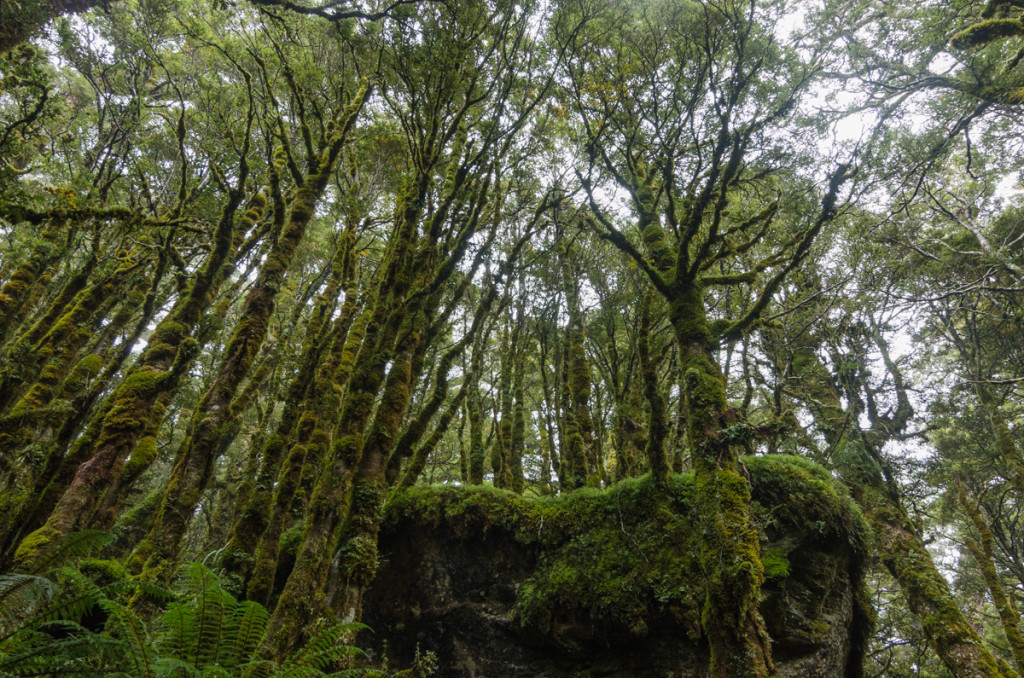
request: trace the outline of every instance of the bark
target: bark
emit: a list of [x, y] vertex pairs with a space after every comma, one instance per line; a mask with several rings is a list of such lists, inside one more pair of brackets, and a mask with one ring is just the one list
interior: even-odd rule
[[980, 540], [968, 538], [967, 545], [978, 564], [997, 611], [1000, 621], [1018, 671], [1024, 669], [1024, 637], [1020, 630], [1020, 616], [1012, 595], [1007, 596], [1000, 577], [996, 569], [993, 549], [994, 535], [988, 523], [978, 506], [969, 500], [962, 486], [958, 484], [958, 500], [977, 530]]
[[185, 442], [176, 459], [151, 531], [133, 554], [133, 567], [144, 566], [143, 577], [155, 581], [169, 581], [174, 574], [178, 549], [200, 497], [212, 478], [215, 461], [225, 449], [226, 430], [241, 413], [234, 411], [232, 404], [238, 389], [247, 376], [266, 335], [278, 292], [331, 176], [349, 132], [353, 127], [368, 93], [368, 85], [363, 85], [341, 115], [336, 128], [326, 142], [326, 147], [314, 164], [291, 204], [286, 225], [270, 250], [253, 286], [244, 302], [240, 320], [225, 349], [218, 375], [198, 406]]
[[[196, 341], [189, 335], [200, 319], [222, 278], [221, 272], [232, 251], [235, 213], [242, 200], [241, 188], [248, 176], [248, 167], [243, 157], [248, 151], [248, 136], [240, 169], [239, 187], [231, 192], [215, 231], [213, 247], [187, 294], [182, 297], [165, 319], [161, 321], [150, 337], [149, 345], [136, 365], [108, 398], [108, 404], [101, 412], [102, 419], [91, 425], [94, 433], [81, 436], [68, 454], [74, 458], [89, 458], [76, 469], [74, 477], [49, 516], [45, 525], [23, 539], [15, 554], [15, 562], [22, 567], [29, 567], [65, 536], [89, 521], [105, 491], [114, 483], [125, 461], [135, 449], [137, 444], [163, 415], [169, 396], [175, 392], [180, 378], [187, 369], [197, 349]], [[257, 220], [259, 213], [247, 216]]]

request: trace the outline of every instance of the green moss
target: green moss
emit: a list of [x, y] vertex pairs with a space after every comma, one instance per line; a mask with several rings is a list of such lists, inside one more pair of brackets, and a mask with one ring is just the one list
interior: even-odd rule
[[745, 465], [750, 475], [755, 500], [752, 507], [760, 529], [770, 538], [797, 528], [821, 541], [843, 539], [857, 554], [866, 555], [869, 549], [871, 532], [859, 506], [850, 499], [844, 487], [835, 481], [826, 469], [804, 458], [786, 455], [771, 455], [745, 458]]
[[994, 40], [1024, 35], [1024, 24], [1020, 19], [1006, 18], [990, 19], [979, 22], [956, 34], [950, 40], [951, 47], [961, 50], [990, 42]]
[[104, 365], [103, 357], [98, 354], [89, 354], [81, 359], [74, 368], [71, 374], [71, 379], [82, 379], [91, 378], [97, 376]]
[[[601, 632], [644, 636], [656, 619], [672, 618], [698, 636], [706, 587], [698, 555], [704, 542], [694, 526], [693, 513], [697, 505], [694, 477], [689, 475], [673, 475], [664, 492], [658, 492], [649, 476], [624, 480], [604, 490], [586, 488], [558, 496], [529, 499], [488, 486], [420, 486], [398, 493], [387, 505], [384, 520], [385, 527], [406, 519], [422, 524], [450, 529], [460, 538], [479, 538], [491, 531], [505, 532], [522, 545], [541, 544], [544, 548], [537, 569], [519, 590], [516, 615], [519, 625], [548, 634], [562, 615], [584, 613]], [[753, 510], [762, 543], [798, 534], [797, 542], [846, 543], [856, 558], [867, 556], [868, 528], [856, 506], [826, 470], [802, 458], [774, 455], [745, 459], [754, 495]], [[777, 546], [763, 553], [764, 577], [777, 580], [789, 576], [789, 552]], [[854, 578], [859, 577], [859, 564], [854, 564]]]
[[145, 436], [139, 440], [125, 464], [123, 471], [123, 475], [133, 478], [137, 477], [140, 473], [147, 469], [155, 461], [157, 453], [157, 440], [155, 436]]
[[761, 556], [761, 561], [764, 571], [765, 580], [784, 579], [788, 577], [790, 572], [790, 562], [785, 552], [779, 549], [770, 549], [763, 552]]
[[64, 532], [48, 526], [44, 526], [27, 535], [19, 545], [15, 553], [14, 560], [16, 569], [29, 572], [34, 572], [39, 564], [44, 562], [47, 557], [65, 537]]

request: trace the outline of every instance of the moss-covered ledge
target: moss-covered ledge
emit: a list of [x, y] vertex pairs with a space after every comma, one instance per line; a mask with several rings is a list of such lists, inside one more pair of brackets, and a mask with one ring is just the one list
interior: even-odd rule
[[[364, 620], [377, 632], [367, 639], [372, 646], [386, 641], [390, 657], [405, 662], [418, 646], [438, 653], [444, 676], [585, 675], [704, 675], [707, 659], [699, 618], [703, 594], [690, 475], [672, 476], [667, 494], [659, 496], [649, 478], [626, 480], [605, 490], [583, 489], [553, 498], [528, 498], [488, 487], [429, 486], [412, 488], [396, 496], [387, 507], [381, 538], [382, 569], [367, 595]], [[862, 599], [861, 570], [867, 553], [868, 529], [856, 506], [825, 470], [801, 458], [781, 456], [746, 458], [767, 578], [762, 609], [773, 636], [781, 675], [857, 675], [869, 617]]]

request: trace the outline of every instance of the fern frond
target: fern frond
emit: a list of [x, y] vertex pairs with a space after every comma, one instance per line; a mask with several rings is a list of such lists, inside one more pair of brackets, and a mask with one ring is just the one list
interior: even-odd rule
[[142, 678], [155, 678], [155, 673], [153, 667], [155, 660], [155, 655], [143, 622], [132, 610], [112, 601], [103, 601], [102, 606], [104, 610], [108, 615], [108, 626], [122, 638], [128, 651], [124, 659], [130, 668], [130, 675]]
[[255, 660], [247, 664], [242, 667], [241, 678], [271, 678], [278, 669], [278, 665], [274, 662], [267, 660]]
[[222, 651], [225, 626], [228, 616], [236, 605], [235, 599], [222, 587], [216, 574], [200, 563], [190, 563], [187, 567], [189, 590], [194, 598], [196, 631], [194, 651], [192, 655], [194, 663], [200, 669], [217, 663]]
[[114, 539], [109, 533], [98, 530], [86, 530], [71, 533], [45, 553], [38, 560], [34, 560], [34, 564], [31, 574], [40, 574], [46, 572], [75, 558], [84, 557], [98, 551]]
[[231, 616], [228, 640], [230, 656], [230, 665], [237, 667], [247, 664], [256, 653], [265, 631], [269, 620], [269, 614], [263, 606], [253, 601], [243, 601], [236, 606]]
[[57, 571], [57, 578], [60, 589], [58, 594], [49, 601], [50, 602], [36, 614], [40, 621], [67, 620], [78, 622], [103, 600], [108, 598], [101, 588], [93, 581], [74, 568], [66, 567]]
[[57, 584], [49, 579], [35, 575], [17, 574], [0, 575], [0, 644], [18, 629], [22, 623], [51, 601], [58, 592]]
[[132, 592], [142, 596], [151, 601], [169, 602], [176, 600], [179, 596], [174, 592], [166, 588], [150, 582], [138, 580], [129, 580], [124, 583], [131, 587]]
[[176, 657], [160, 657], [154, 664], [155, 675], [159, 678], [169, 677], [180, 678], [199, 677], [203, 674], [191, 663], [180, 659]]
[[44, 633], [33, 634], [32, 642], [19, 652], [0, 655], [0, 676], [51, 676], [61, 674], [75, 674], [91, 677], [104, 672], [96, 670], [101, 666], [109, 663], [106, 658], [117, 657], [123, 652], [124, 644], [103, 634], [93, 633], [79, 625], [68, 622], [49, 622], [46, 627], [50, 632], [67, 634], [57, 638]]
[[159, 625], [160, 632], [156, 642], [157, 648], [161, 655], [179, 660], [185, 661], [195, 643], [195, 624], [194, 613], [188, 600], [175, 602], [169, 606], [161, 617]]
[[[359, 648], [342, 642], [344, 638], [353, 636], [357, 631], [364, 629], [365, 625], [356, 623], [336, 624], [325, 628], [307, 642], [300, 650], [287, 660], [282, 667], [285, 676], [297, 676], [318, 674], [341, 659], [366, 655]], [[309, 674], [306, 670], [312, 670], [315, 674]]]

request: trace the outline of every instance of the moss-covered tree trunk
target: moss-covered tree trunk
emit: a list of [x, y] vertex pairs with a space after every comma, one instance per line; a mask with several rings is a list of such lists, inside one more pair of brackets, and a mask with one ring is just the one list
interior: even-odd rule
[[63, 449], [53, 444], [52, 437], [53, 429], [60, 426], [61, 408], [52, 406], [58, 397], [73, 400], [97, 374], [102, 363], [102, 357], [94, 353], [79, 355], [97, 329], [100, 320], [109, 320], [111, 325], [121, 322], [118, 317], [106, 318], [106, 309], [116, 303], [120, 284], [133, 267], [125, 266], [108, 277], [95, 283], [79, 294], [60, 319], [31, 351], [32, 362], [42, 363], [42, 369], [5, 416], [0, 419], [0, 450], [11, 455], [30, 443], [44, 450], [41, 468], [31, 464], [20, 464], [6, 480], [9, 488], [0, 499], [0, 553], [16, 538], [39, 525], [32, 518], [45, 482], [52, 481], [63, 459]]
[[593, 418], [591, 412], [591, 374], [585, 346], [584, 318], [579, 299], [578, 285], [572, 266], [568, 242], [563, 241], [559, 247], [562, 283], [565, 296], [568, 321], [565, 333], [562, 389], [564, 394], [565, 422], [566, 433], [565, 440], [566, 449], [564, 455], [572, 471], [566, 474], [573, 488], [600, 485], [601, 479], [599, 472], [600, 463], [595, 442]]
[[994, 536], [991, 528], [978, 506], [969, 499], [962, 485], [958, 484], [958, 499], [961, 506], [968, 516], [978, 532], [979, 540], [968, 537], [967, 545], [978, 564], [998, 615], [1018, 671], [1024, 670], [1024, 637], [1020, 629], [1021, 618], [1013, 594], [1008, 596], [996, 568], [993, 546]]
[[[301, 472], [306, 456], [306, 447], [319, 424], [321, 402], [330, 399], [336, 408], [339, 403], [334, 371], [358, 311], [358, 287], [355, 277], [355, 256], [356, 236], [353, 219], [335, 255], [331, 281], [319, 299], [308, 323], [300, 365], [287, 389], [281, 416], [276, 428], [263, 442], [258, 453], [258, 465], [251, 475], [243, 480], [243, 488], [236, 499], [234, 517], [220, 563], [224, 569], [244, 582], [249, 580], [257, 548], [280, 504], [287, 504], [280, 509], [287, 513], [298, 482], [294, 475]], [[334, 323], [327, 323], [328, 316], [335, 303], [334, 297], [339, 287], [345, 289], [344, 302]], [[283, 462], [289, 468], [282, 473]], [[301, 451], [294, 451], [295, 446], [301, 446]]]
[[[244, 197], [243, 188], [248, 177], [249, 138], [247, 134], [241, 152], [241, 159], [236, 187], [230, 191], [214, 233], [213, 247], [188, 290], [150, 336], [149, 345], [134, 367], [108, 398], [107, 403], [87, 430], [75, 443], [68, 456], [88, 459], [77, 467], [73, 477], [43, 526], [23, 539], [15, 554], [15, 563], [27, 569], [67, 534], [88, 524], [104, 493], [115, 481], [125, 462], [143, 438], [155, 429], [155, 422], [161, 420], [170, 394], [176, 390], [180, 377], [186, 372], [197, 349], [196, 342], [190, 335], [207, 308], [222, 278], [222, 271], [231, 254], [234, 244], [235, 214]], [[265, 201], [260, 197], [245, 218], [254, 223], [260, 217]], [[253, 122], [250, 109], [249, 126]]]
[[[337, 337], [329, 357], [317, 378], [319, 398], [312, 398], [298, 425], [297, 435], [285, 458], [276, 482], [267, 525], [260, 536], [255, 552], [252, 573], [247, 586], [247, 596], [268, 606], [271, 602], [280, 549], [280, 540], [291, 519], [290, 510], [301, 484], [306, 469], [321, 469], [330, 450], [333, 419], [343, 402], [342, 394], [355, 366], [357, 352], [363, 340], [367, 316], [364, 314], [355, 319], [344, 338]], [[356, 302], [353, 289], [352, 301], [355, 308]]]
[[[445, 182], [452, 198], [458, 197], [469, 209], [468, 215], [451, 240], [448, 251], [438, 251], [439, 231], [445, 217], [443, 210], [433, 214], [426, 235], [420, 241], [408, 271], [401, 272], [400, 277], [412, 277], [412, 291], [406, 304], [395, 303], [389, 325], [398, 324], [394, 354], [372, 422], [368, 429], [353, 477], [348, 509], [338, 538], [341, 580], [329, 604], [344, 620], [361, 618], [363, 593], [376, 573], [380, 520], [387, 489], [386, 469], [411, 399], [412, 389], [423, 367], [423, 356], [439, 329], [435, 322], [446, 283], [451, 278], [477, 230], [481, 214], [490, 197], [491, 176], [489, 170], [481, 182], [466, 182], [466, 192], [459, 191], [461, 181]], [[486, 316], [486, 312], [475, 318], [474, 326], [478, 326]], [[487, 304], [494, 299], [488, 294]]]
[[33, 286], [37, 280], [51, 264], [59, 258], [59, 241], [69, 228], [68, 219], [59, 213], [47, 218], [39, 237], [39, 242], [34, 250], [21, 266], [14, 271], [0, 289], [0, 341], [6, 340], [7, 335], [23, 318], [23, 309]]
[[[40, 367], [34, 380], [28, 381], [19, 398], [13, 404], [10, 410], [0, 421], [0, 448], [11, 449], [21, 443], [29, 432], [24, 429], [32, 425], [22, 420], [29, 419], [34, 414], [41, 414], [57, 394], [58, 389], [77, 360], [80, 350], [86, 345], [93, 334], [91, 324], [95, 315], [116, 301], [118, 293], [122, 293], [121, 284], [135, 266], [129, 261], [108, 277], [89, 286], [77, 296], [53, 326], [22, 359], [22, 367]], [[12, 384], [5, 389], [9, 393], [17, 392]]]
[[[860, 504], [875, 531], [878, 556], [904, 592], [910, 612], [919, 620], [930, 643], [948, 669], [958, 678], [1007, 676], [961, 611], [947, 581], [938, 570], [920, 535], [895, 491], [883, 467], [878, 451], [888, 435], [897, 433], [910, 417], [910, 406], [904, 391], [899, 394], [900, 405], [893, 421], [882, 422], [872, 430], [862, 431], [859, 422], [860, 413], [843, 407], [840, 394], [828, 370], [817, 355], [817, 340], [804, 335], [789, 364], [815, 417], [816, 424], [835, 453], [835, 463], [855, 500]], [[901, 391], [903, 390], [896, 368], [887, 360]], [[860, 399], [854, 394], [852, 403]]]
[[558, 448], [556, 444], [557, 434], [556, 417], [557, 408], [553, 395], [553, 388], [549, 381], [548, 364], [549, 341], [548, 334], [542, 331], [539, 338], [540, 351], [539, 364], [543, 401], [543, 425], [540, 430], [545, 452], [542, 467], [542, 483], [549, 484], [552, 470], [561, 485], [563, 483], [562, 472]]
[[240, 414], [232, 406], [237, 390], [249, 372], [266, 335], [276, 298], [288, 269], [312, 219], [318, 202], [327, 186], [344, 145], [368, 94], [368, 85], [363, 85], [331, 126], [320, 156], [311, 162], [310, 170], [289, 206], [287, 223], [269, 251], [253, 285], [244, 302], [240, 320], [226, 346], [218, 374], [197, 408], [186, 439], [179, 451], [164, 491], [164, 497], [147, 538], [136, 548], [132, 560], [134, 569], [144, 565], [143, 576], [152, 580], [169, 581], [174, 574], [178, 549], [200, 497], [212, 478], [215, 461], [223, 451], [227, 430]]
[[[87, 441], [94, 441], [102, 415], [97, 416], [93, 426], [82, 431], [82, 424], [89, 420], [95, 406], [130, 356], [133, 348], [153, 319], [161, 297], [160, 287], [166, 270], [166, 258], [161, 251], [133, 328], [117, 346], [112, 346], [101, 355], [93, 353], [84, 357], [72, 371], [61, 395], [70, 399], [71, 407], [60, 416], [48, 417], [43, 427], [36, 432], [45, 445], [45, 459], [42, 469], [34, 476], [32, 485], [25, 487], [21, 498], [6, 493], [3, 500], [12, 499], [17, 505], [2, 512], [10, 518], [1, 523], [3, 531], [0, 535], [0, 552], [8, 556], [7, 550], [17, 544], [23, 536], [37, 529], [46, 519], [69, 484], [79, 464], [87, 460], [91, 448]], [[115, 328], [123, 325], [122, 319], [136, 315], [135, 296], [130, 294], [122, 303], [122, 308], [111, 323]], [[69, 448], [76, 436], [84, 439], [83, 443], [75, 446], [76, 455], [68, 454]], [[89, 383], [75, 383], [82, 379]]]
[[[394, 487], [401, 477], [401, 486], [406, 487], [413, 484], [424, 468], [428, 457], [440, 440], [475, 381], [473, 373], [465, 375], [457, 395], [451, 401], [443, 412], [427, 440], [420, 444], [433, 418], [448, 397], [449, 384], [448, 373], [457, 358], [463, 355], [469, 346], [477, 344], [477, 336], [490, 314], [492, 306], [497, 295], [493, 284], [475, 310], [472, 322], [459, 341], [446, 350], [439, 360], [434, 379], [434, 387], [428, 400], [424, 403], [416, 417], [406, 428], [395, 444], [387, 464], [387, 484]], [[409, 465], [404, 474], [400, 473], [402, 461], [409, 458]]]
[[637, 342], [640, 369], [650, 413], [645, 451], [646, 457], [655, 485], [662, 488], [666, 487], [670, 470], [665, 450], [665, 444], [668, 433], [668, 423], [665, 403], [661, 391], [657, 373], [657, 364], [651, 355], [650, 341], [652, 332], [651, 308], [655, 294], [652, 290], [646, 294], [641, 302]]
[[472, 352], [470, 370], [466, 377], [469, 382], [467, 396], [466, 413], [469, 423], [468, 477], [471, 484], [478, 485], [483, 484], [485, 460], [483, 399], [480, 389], [480, 377], [483, 367], [483, 356], [489, 332], [483, 332], [480, 341], [474, 342]]
[[512, 472], [511, 467], [513, 423], [512, 419], [513, 399], [513, 376], [516, 350], [515, 343], [516, 333], [509, 328], [507, 324], [502, 330], [500, 339], [503, 349], [500, 356], [497, 389], [494, 405], [494, 418], [496, 430], [493, 443], [492, 462], [494, 486], [501, 489], [512, 489]]
[[303, 535], [294, 566], [276, 605], [264, 637], [263, 654], [273, 657], [284, 657], [301, 641], [306, 623], [325, 611], [324, 589], [341, 519], [347, 502], [353, 474], [362, 455], [366, 427], [373, 413], [373, 406], [384, 378], [392, 347], [399, 328], [399, 319], [393, 311], [394, 300], [404, 298], [412, 283], [410, 268], [414, 238], [424, 208], [427, 193], [433, 182], [427, 173], [423, 171], [409, 187], [400, 205], [396, 226], [391, 236], [374, 298], [367, 307], [368, 321], [333, 434], [331, 449], [315, 485], [307, 508]]
[[769, 639], [758, 608], [764, 576], [760, 558], [759, 535], [751, 517], [749, 481], [740, 469], [738, 445], [729, 436], [730, 427], [742, 426], [737, 411], [729, 406], [725, 392], [725, 378], [714, 356], [712, 338], [707, 325], [702, 291], [697, 284], [689, 284], [675, 289], [669, 301], [669, 316], [679, 348], [686, 403], [687, 425], [695, 482], [695, 498], [701, 529], [699, 557], [706, 580], [702, 624], [710, 644], [713, 673], [723, 678], [766, 676], [774, 672]]

